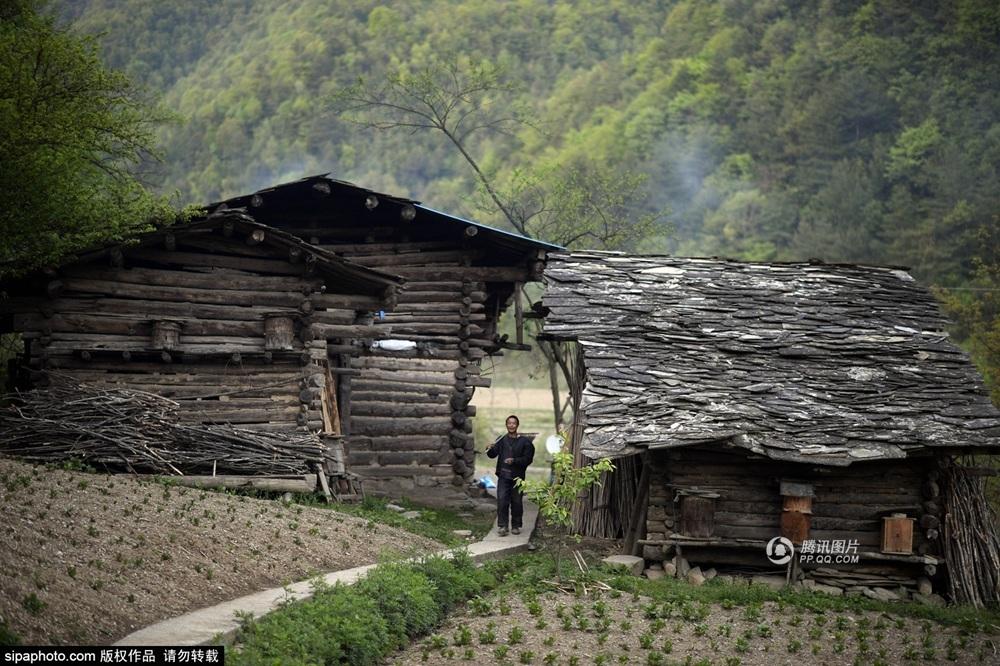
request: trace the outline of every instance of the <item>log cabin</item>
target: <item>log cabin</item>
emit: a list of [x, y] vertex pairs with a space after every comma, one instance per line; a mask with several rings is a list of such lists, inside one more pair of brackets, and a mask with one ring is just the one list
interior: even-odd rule
[[[560, 247], [433, 210], [415, 201], [380, 193], [322, 175], [272, 187], [208, 206], [209, 212], [245, 208], [256, 221], [296, 236], [311, 245], [333, 253], [353, 263], [406, 278], [391, 308], [362, 322], [375, 328], [375, 334], [345, 335], [335, 340], [338, 347], [361, 345], [363, 352], [348, 359], [357, 375], [344, 375], [340, 391], [348, 396], [349, 413], [342, 414], [350, 468], [365, 479], [365, 488], [379, 494], [405, 496], [432, 504], [467, 499], [474, 473], [473, 390], [491, 385], [480, 366], [482, 359], [511, 350], [526, 350], [519, 293], [523, 283], [540, 280], [546, 254]], [[513, 304], [517, 321], [515, 339], [509, 340], [496, 334], [500, 314]]]
[[[358, 346], [333, 344], [329, 341], [375, 336], [370, 314], [389, 309], [403, 280], [378, 270], [355, 264], [287, 233], [262, 225], [238, 210], [225, 210], [194, 221], [143, 234], [126, 242], [86, 251], [63, 265], [4, 285], [7, 297], [0, 301], [0, 332], [19, 332], [24, 342], [24, 355], [12, 360], [10, 375], [21, 388], [64, 379], [99, 386], [148, 391], [177, 401], [182, 420], [200, 423], [223, 423], [263, 431], [306, 430], [324, 435], [333, 453], [341, 451], [342, 412], [349, 412], [349, 395], [338, 389], [338, 379], [355, 372], [349, 360], [363, 351]], [[343, 468], [343, 460], [334, 455], [329, 462]], [[260, 474], [267, 474], [267, 460], [260, 460]]]
[[[622, 504], [598, 492], [584, 502], [578, 526], [615, 524], [627, 551], [654, 563], [662, 561], [743, 568], [775, 569], [764, 550], [770, 539], [785, 537], [801, 550], [823, 542], [848, 542], [859, 555], [859, 562], [848, 569], [799, 555], [795, 571], [780, 570], [781, 575], [843, 590], [897, 596], [938, 582], [961, 533], [996, 549], [996, 523], [987, 517], [972, 525], [958, 519], [971, 498], [956, 496], [959, 455], [998, 453], [1000, 417], [968, 356], [948, 340], [945, 321], [931, 295], [902, 269], [811, 263], [748, 263], [720, 260], [580, 252], [549, 254], [545, 271], [544, 336], [577, 344], [586, 377], [572, 437], [583, 460], [613, 457], [623, 469], [637, 469], [635, 486], [617, 490], [630, 495], [628, 511], [596, 521]], [[997, 596], [997, 574], [984, 573], [988, 595]]]

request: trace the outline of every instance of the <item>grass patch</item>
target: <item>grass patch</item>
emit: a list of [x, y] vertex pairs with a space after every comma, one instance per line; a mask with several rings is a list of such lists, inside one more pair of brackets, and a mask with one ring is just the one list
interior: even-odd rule
[[453, 606], [477, 592], [494, 589], [495, 579], [487, 571], [478, 569], [467, 554], [460, 554], [450, 560], [434, 557], [415, 563], [389, 563], [381, 565], [354, 586], [316, 584], [312, 599], [290, 603], [261, 619], [243, 618], [237, 639], [240, 646], [230, 657], [231, 663], [239, 665], [285, 664], [290, 665], [347, 663], [360, 666], [379, 664], [394, 650], [437, 626]]
[[324, 504], [310, 497], [309, 505], [325, 508], [401, 529], [430, 538], [450, 546], [462, 545], [466, 540], [453, 534], [453, 530], [471, 530], [475, 538], [480, 538], [489, 532], [495, 518], [495, 513], [475, 513], [470, 517], [460, 516], [457, 510], [424, 507], [405, 500], [395, 500], [391, 502], [410, 510], [420, 511], [420, 518], [405, 518], [398, 512], [388, 509], [389, 500], [371, 497], [358, 504]]
[[[297, 505], [329, 510], [397, 528], [411, 533], [430, 538], [448, 546], [460, 546], [467, 542], [454, 534], [453, 530], [471, 530], [477, 539], [486, 535], [492, 527], [496, 512], [487, 513], [471, 512], [472, 516], [461, 516], [457, 510], [426, 507], [404, 499], [390, 500], [369, 496], [359, 503], [327, 503], [320, 496], [313, 494], [292, 494], [292, 502]], [[273, 501], [282, 502], [282, 494], [254, 489], [237, 489], [204, 489], [205, 492], [213, 492]], [[419, 518], [406, 518], [400, 513], [386, 507], [391, 503], [412, 510], [420, 511]], [[169, 477], [160, 477], [165, 482], [169, 488]]]

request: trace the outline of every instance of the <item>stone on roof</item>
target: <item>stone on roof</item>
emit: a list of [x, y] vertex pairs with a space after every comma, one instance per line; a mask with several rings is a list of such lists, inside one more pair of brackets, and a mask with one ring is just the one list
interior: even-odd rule
[[948, 340], [945, 320], [931, 295], [901, 269], [816, 263], [758, 263], [590, 252], [550, 254], [545, 272], [546, 335], [581, 342], [589, 380], [582, 397], [586, 423], [583, 452], [592, 457], [625, 455], [643, 448], [656, 449], [717, 442], [737, 446], [775, 459], [843, 466], [859, 460], [899, 458], [937, 448], [980, 450], [1000, 446], [1000, 417], [968, 356]]

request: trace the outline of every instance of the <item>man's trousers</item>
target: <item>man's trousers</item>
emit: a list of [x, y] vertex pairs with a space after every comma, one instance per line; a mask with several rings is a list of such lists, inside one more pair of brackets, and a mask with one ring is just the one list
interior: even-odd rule
[[522, 494], [515, 486], [515, 480], [511, 478], [498, 477], [497, 484], [498, 528], [508, 528], [508, 512], [510, 516], [510, 528], [522, 528], [523, 510]]

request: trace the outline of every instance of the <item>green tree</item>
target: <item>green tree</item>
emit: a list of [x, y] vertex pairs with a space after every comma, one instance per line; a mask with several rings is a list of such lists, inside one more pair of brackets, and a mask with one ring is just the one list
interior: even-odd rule
[[[502, 67], [447, 54], [414, 72], [401, 68], [376, 81], [360, 77], [356, 83], [339, 91], [332, 99], [333, 109], [349, 120], [375, 130], [415, 132], [428, 131], [442, 135], [457, 150], [474, 173], [482, 193], [479, 209], [489, 214], [492, 206], [502, 215], [503, 221], [521, 234], [562, 245], [611, 249], [631, 246], [649, 234], [660, 214], [642, 212], [638, 202], [646, 178], [586, 159], [511, 171], [505, 187], [497, 183], [500, 177], [481, 166], [470, 145], [482, 133], [514, 134], [517, 130], [532, 126], [532, 120], [516, 103], [517, 86], [508, 80]], [[548, 366], [554, 409], [553, 419], [557, 429], [561, 427], [565, 406], [560, 399], [558, 373], [570, 387], [577, 378], [563, 361], [563, 354], [555, 342], [539, 341]]]
[[595, 461], [592, 465], [574, 467], [572, 453], [560, 452], [553, 455], [553, 467], [554, 477], [551, 483], [544, 481], [517, 479], [517, 485], [531, 501], [536, 503], [547, 524], [555, 527], [560, 531], [556, 548], [553, 554], [557, 578], [561, 578], [560, 565], [562, 552], [566, 546], [567, 539], [573, 524], [572, 517], [572, 508], [579, 495], [598, 483], [602, 474], [614, 471], [614, 465], [606, 458]]
[[[486, 201], [502, 214], [503, 221], [521, 234], [563, 245], [583, 245], [589, 247], [616, 248], [645, 237], [659, 215], [639, 212], [637, 202], [644, 177], [602, 166], [592, 161], [575, 161], [568, 164], [556, 163], [538, 168], [508, 170], [507, 187], [500, 185], [500, 176], [480, 164], [472, 145], [481, 134], [497, 133], [510, 135], [533, 126], [533, 119], [518, 102], [518, 86], [507, 78], [504, 68], [495, 64], [446, 54], [413, 72], [404, 66], [375, 81], [360, 76], [356, 83], [337, 92], [332, 99], [333, 109], [347, 119], [375, 130], [414, 132], [429, 131], [445, 137], [474, 173]], [[480, 210], [492, 212], [480, 202]]]
[[0, 175], [0, 274], [15, 274], [51, 264], [73, 251], [104, 241], [121, 238], [148, 225], [155, 218], [168, 219], [173, 214], [165, 198], [151, 194], [135, 175], [139, 166], [154, 155], [154, 130], [169, 115], [148, 101], [123, 74], [105, 69], [99, 58], [95, 41], [56, 26], [53, 18], [42, 14], [43, 4], [35, 0], [17, 0], [0, 10], [0, 153], [4, 160]]
[[955, 337], [970, 351], [986, 381], [993, 403], [1000, 408], [1000, 216], [995, 216], [992, 224], [981, 227], [977, 236], [979, 251], [973, 260], [974, 278], [966, 286], [954, 288], [937, 288], [937, 296], [942, 302], [946, 312], [956, 324]]

